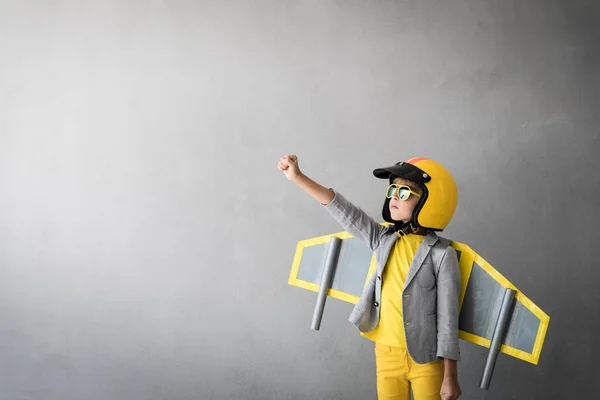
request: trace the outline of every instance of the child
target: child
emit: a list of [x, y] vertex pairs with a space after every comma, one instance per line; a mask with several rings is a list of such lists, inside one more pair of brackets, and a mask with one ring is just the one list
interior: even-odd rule
[[458, 306], [461, 281], [456, 252], [448, 240], [437, 236], [435, 232], [445, 228], [454, 214], [458, 199], [458, 192], [453, 178], [444, 167], [432, 160], [417, 158], [373, 171], [375, 177], [390, 180], [382, 212], [384, 220], [392, 224], [386, 227], [377, 223], [361, 209], [355, 206], [340, 194], [313, 181], [299, 170], [297, 156], [287, 154], [279, 162], [278, 167], [290, 181], [294, 182], [323, 205], [348, 232], [360, 239], [376, 253], [377, 267], [350, 316], [350, 320], [364, 336], [375, 342], [378, 400], [409, 400], [411, 387], [415, 400], [456, 400], [461, 394], [457, 373], [457, 362], [459, 358], [458, 329]]

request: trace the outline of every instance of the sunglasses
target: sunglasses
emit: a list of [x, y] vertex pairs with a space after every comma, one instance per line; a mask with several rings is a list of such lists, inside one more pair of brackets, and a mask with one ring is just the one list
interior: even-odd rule
[[408, 200], [411, 194], [421, 198], [419, 194], [411, 190], [409, 186], [396, 184], [391, 184], [386, 191], [386, 197], [389, 198], [393, 197], [394, 194], [397, 190], [397, 195], [400, 200], [404, 201]]

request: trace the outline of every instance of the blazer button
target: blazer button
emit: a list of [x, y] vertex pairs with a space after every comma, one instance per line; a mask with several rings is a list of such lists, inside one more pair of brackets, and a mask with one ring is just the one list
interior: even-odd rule
[[406, 322], [406, 326], [410, 326], [411, 324], [411, 322]]
[[379, 307], [379, 303], [378, 302], [374, 302], [374, 306], [377, 307]]

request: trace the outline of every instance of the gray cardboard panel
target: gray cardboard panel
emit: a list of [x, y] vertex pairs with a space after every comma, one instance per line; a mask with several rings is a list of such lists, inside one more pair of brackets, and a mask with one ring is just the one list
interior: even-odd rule
[[510, 346], [529, 353], [533, 353], [533, 348], [541, 320], [536, 316], [521, 303], [516, 300], [512, 315], [506, 335], [504, 343]]
[[[473, 263], [472, 271], [468, 282], [459, 320], [459, 328], [463, 331], [483, 337], [491, 340], [504, 294], [505, 289], [477, 264]], [[515, 300], [509, 326], [503, 343], [528, 353], [532, 352], [535, 339], [540, 323], [539, 319], [519, 302]]]
[[488, 274], [476, 263], [474, 262], [469, 280], [467, 284], [466, 290], [459, 318], [459, 329], [491, 340], [493, 332], [504, 294], [504, 288]]
[[[360, 296], [364, 287], [373, 253], [366, 245], [356, 238], [351, 238], [342, 240], [337, 264], [332, 283], [332, 288], [356, 296]], [[297, 277], [302, 280], [317, 284], [320, 283], [322, 273], [326, 260], [329, 243], [304, 248]]]

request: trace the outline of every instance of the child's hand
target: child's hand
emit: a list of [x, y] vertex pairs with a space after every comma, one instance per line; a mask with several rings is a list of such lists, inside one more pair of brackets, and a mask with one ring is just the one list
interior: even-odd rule
[[442, 387], [440, 393], [442, 400], [455, 400], [459, 398], [462, 394], [459, 384], [456, 378], [447, 378], [445, 377], [443, 381]]
[[293, 181], [302, 174], [298, 166], [298, 160], [297, 156], [293, 155], [286, 155], [281, 158], [279, 162], [278, 167], [284, 174], [288, 180]]

